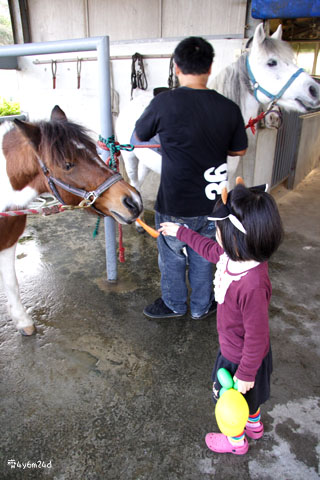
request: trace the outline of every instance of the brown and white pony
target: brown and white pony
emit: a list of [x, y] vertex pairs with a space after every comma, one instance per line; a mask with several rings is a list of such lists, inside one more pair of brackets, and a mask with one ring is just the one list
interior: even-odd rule
[[[53, 191], [60, 201], [68, 205], [78, 205], [84, 197], [100, 215], [114, 217], [119, 223], [126, 224], [133, 223], [142, 211], [142, 202], [139, 193], [106, 165], [97, 154], [96, 147], [84, 127], [68, 121], [63, 111], [57, 105], [52, 111], [50, 121], [43, 121], [36, 123], [29, 123], [16, 120], [14, 126], [2, 125], [0, 129], [1, 136], [0, 141], [0, 212], [26, 207], [30, 201], [41, 193]], [[15, 269], [15, 253], [17, 241], [23, 232], [26, 224], [26, 215], [21, 216], [0, 217], [0, 274], [8, 301], [9, 313], [19, 331], [26, 336], [34, 333], [34, 324], [21, 303]]]

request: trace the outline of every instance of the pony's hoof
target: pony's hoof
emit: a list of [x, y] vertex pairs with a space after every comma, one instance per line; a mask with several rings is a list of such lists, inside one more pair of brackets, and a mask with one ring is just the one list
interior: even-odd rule
[[34, 325], [30, 325], [32, 326], [29, 326], [19, 330], [21, 334], [21, 335], [26, 336], [30, 336], [36, 333], [36, 329], [35, 329]]

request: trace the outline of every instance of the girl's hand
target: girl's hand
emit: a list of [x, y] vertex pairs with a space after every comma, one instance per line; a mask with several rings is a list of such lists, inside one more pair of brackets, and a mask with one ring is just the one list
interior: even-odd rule
[[160, 232], [164, 235], [166, 236], [167, 235], [176, 237], [177, 232], [180, 226], [174, 223], [170, 222], [166, 222], [159, 224], [162, 226], [157, 230]]
[[234, 376], [233, 378], [234, 382], [238, 382], [237, 386], [237, 390], [241, 393], [244, 394], [248, 391], [254, 387], [254, 382], [249, 382], [243, 381]]

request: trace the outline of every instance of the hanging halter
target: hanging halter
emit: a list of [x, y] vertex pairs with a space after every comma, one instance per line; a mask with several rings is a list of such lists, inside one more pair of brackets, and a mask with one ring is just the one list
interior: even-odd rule
[[131, 74], [131, 98], [132, 100], [133, 90], [137, 88], [138, 88], [142, 90], [147, 90], [148, 84], [144, 68], [143, 60], [143, 56], [139, 53], [135, 53], [132, 57]]
[[246, 59], [246, 65], [249, 77], [251, 82], [252, 82], [253, 88], [253, 92], [256, 100], [260, 103], [257, 97], [257, 92], [259, 91], [265, 95], [270, 99], [272, 103], [274, 103], [281, 98], [284, 93], [289, 87], [293, 82], [304, 70], [303, 68], [298, 69], [289, 79], [279, 92], [276, 95], [272, 94], [259, 85], [254, 76], [249, 63], [249, 56], [247, 56]]

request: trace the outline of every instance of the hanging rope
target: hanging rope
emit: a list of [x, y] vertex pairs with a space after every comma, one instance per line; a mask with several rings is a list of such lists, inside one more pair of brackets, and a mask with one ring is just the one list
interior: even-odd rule
[[246, 126], [245, 125], [246, 130], [248, 128], [250, 128], [253, 134], [255, 135], [256, 131], [256, 129], [255, 124], [257, 123], [265, 117], [266, 113], [264, 112], [262, 112], [256, 117], [252, 119], [251, 116]]
[[[107, 160], [106, 163], [111, 169], [118, 172], [119, 170], [119, 157], [122, 150], [132, 151], [134, 147], [130, 144], [122, 145], [115, 141], [114, 134], [106, 139], [99, 135], [99, 141], [97, 142], [99, 147], [110, 152], [110, 155]], [[120, 263], [125, 263], [125, 249], [123, 245], [123, 240], [122, 225], [118, 223], [119, 243], [119, 259]], [[94, 237], [98, 235], [99, 224], [100, 222], [100, 216], [97, 221], [96, 227], [93, 233]]]
[[131, 76], [131, 98], [132, 100], [133, 90], [137, 88], [138, 88], [142, 90], [147, 90], [148, 84], [144, 68], [143, 60], [143, 56], [139, 53], [135, 53], [132, 57]]
[[275, 128], [280, 128], [283, 122], [281, 110], [279, 108], [279, 111], [273, 109], [276, 104], [276, 102], [272, 102], [269, 106], [267, 110], [265, 112], [261, 112], [258, 116], [254, 118], [250, 118], [245, 128], [250, 128], [253, 134], [255, 135], [256, 131], [255, 123], [256, 125], [260, 120], [264, 119], [268, 115], [272, 113], [276, 115], [278, 115], [279, 121], [279, 126]]
[[46, 216], [53, 214], [61, 213], [67, 210], [81, 209], [91, 207], [87, 202], [81, 201], [79, 205], [73, 206], [75, 205], [67, 205], [57, 204], [49, 207], [33, 208], [17, 210], [9, 210], [4, 212], [0, 212], [0, 217], [10, 217], [27, 215], [31, 215], [40, 214]]

